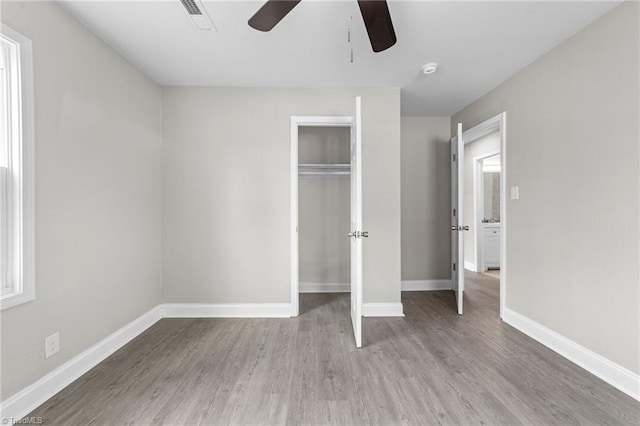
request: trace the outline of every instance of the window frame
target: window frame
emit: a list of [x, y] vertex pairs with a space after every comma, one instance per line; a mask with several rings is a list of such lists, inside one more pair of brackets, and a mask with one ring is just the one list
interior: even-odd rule
[[9, 162], [12, 184], [7, 186], [7, 235], [13, 236], [6, 239], [8, 249], [0, 255], [6, 263], [8, 272], [13, 278], [11, 291], [0, 295], [0, 311], [31, 301], [35, 299], [35, 216], [34, 212], [35, 200], [35, 168], [33, 78], [33, 50], [31, 40], [4, 24], [0, 24], [0, 39], [15, 46], [17, 62], [11, 66], [9, 78], [10, 94], [13, 109], [8, 115], [10, 122], [7, 127], [11, 129], [8, 141], [12, 153]]

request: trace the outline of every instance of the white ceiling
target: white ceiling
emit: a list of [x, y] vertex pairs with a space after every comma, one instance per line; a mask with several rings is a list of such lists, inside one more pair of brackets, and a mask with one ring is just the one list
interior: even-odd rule
[[[196, 31], [180, 1], [79, 1], [61, 0], [62, 4], [82, 22], [159, 84], [172, 85], [285, 87], [402, 87], [402, 115], [450, 116], [489, 91], [615, 6], [619, 2], [593, 1], [492, 2], [480, 1], [390, 1], [389, 6], [398, 39], [397, 44], [385, 52], [373, 53], [355, 0], [343, 1], [304, 0], [268, 34], [249, 28], [247, 21], [261, 5], [262, 1], [205, 1], [205, 6], [219, 31], [207, 33]], [[354, 63], [350, 63], [347, 36], [350, 16], [353, 16]], [[436, 74], [424, 76], [419, 68], [427, 62], [438, 62], [441, 66]]]

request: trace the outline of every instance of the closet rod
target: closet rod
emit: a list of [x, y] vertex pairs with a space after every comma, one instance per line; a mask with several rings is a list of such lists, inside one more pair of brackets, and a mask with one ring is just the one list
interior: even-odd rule
[[298, 171], [298, 176], [335, 176], [350, 175], [350, 164], [299, 164]]

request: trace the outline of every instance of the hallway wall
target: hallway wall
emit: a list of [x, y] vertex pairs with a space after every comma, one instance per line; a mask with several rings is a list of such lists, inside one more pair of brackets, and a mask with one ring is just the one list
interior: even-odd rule
[[[465, 268], [472, 265], [475, 267], [471, 269], [475, 271], [477, 267], [476, 246], [476, 240], [474, 230], [475, 227], [479, 226], [475, 221], [474, 212], [476, 196], [484, 196], [484, 194], [475, 195], [474, 188], [474, 158], [500, 149], [500, 134], [496, 132], [483, 137], [465, 145], [464, 162], [465, 171], [464, 194], [464, 208], [463, 212], [464, 216], [463, 221], [465, 225], [469, 226], [469, 231], [464, 233], [464, 262]], [[485, 228], [480, 228], [477, 232], [483, 232]]]

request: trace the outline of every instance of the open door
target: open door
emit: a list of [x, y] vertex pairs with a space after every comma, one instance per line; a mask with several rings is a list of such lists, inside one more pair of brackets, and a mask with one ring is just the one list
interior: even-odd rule
[[463, 226], [464, 214], [464, 142], [462, 136], [462, 124], [458, 122], [457, 131], [457, 136], [451, 139], [451, 159], [452, 163], [451, 170], [451, 195], [452, 207], [451, 211], [452, 217], [451, 235], [452, 263], [452, 283], [455, 294], [458, 314], [463, 314], [464, 272], [464, 231], [469, 230], [468, 226]]
[[362, 135], [361, 108], [361, 98], [357, 96], [356, 101], [354, 122], [352, 127], [351, 142], [351, 171], [350, 175], [351, 185], [350, 197], [351, 195], [350, 229], [349, 236], [351, 240], [351, 316], [356, 346], [358, 348], [362, 346], [362, 313], [363, 295], [362, 238], [368, 236], [368, 232], [362, 232], [362, 174], [361, 163], [362, 159], [361, 150]]

